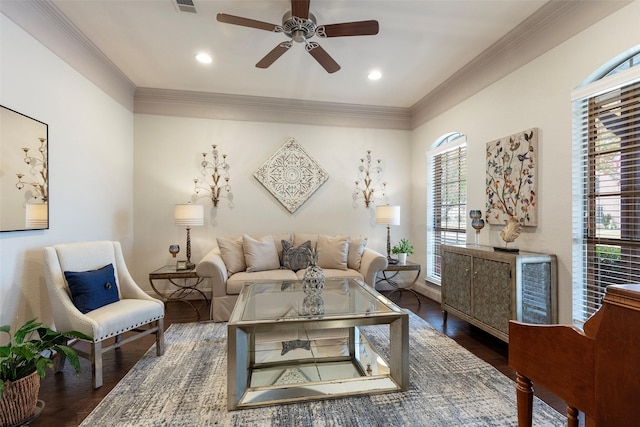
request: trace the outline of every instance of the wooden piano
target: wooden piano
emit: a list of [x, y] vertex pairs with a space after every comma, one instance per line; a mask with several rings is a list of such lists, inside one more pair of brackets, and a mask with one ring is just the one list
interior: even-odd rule
[[583, 331], [572, 326], [556, 325], [533, 325], [510, 321], [509, 330], [509, 364], [516, 372], [516, 387], [519, 427], [532, 425], [533, 382], [542, 385], [567, 403], [568, 425], [578, 427], [578, 411], [585, 413], [585, 426], [640, 426], [640, 284], [632, 285], [611, 285], [607, 287], [602, 307], [585, 322]]

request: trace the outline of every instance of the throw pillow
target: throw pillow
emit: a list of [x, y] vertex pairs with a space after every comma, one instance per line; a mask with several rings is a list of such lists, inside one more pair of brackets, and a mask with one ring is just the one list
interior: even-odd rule
[[225, 264], [228, 274], [231, 275], [238, 272], [246, 270], [245, 256], [244, 254], [242, 237], [233, 238], [219, 237], [217, 239], [217, 243], [220, 250], [221, 256]]
[[308, 240], [301, 245], [297, 247], [285, 240], [281, 241], [283, 248], [283, 268], [295, 271], [305, 269], [310, 265], [311, 249], [311, 241]]
[[118, 289], [115, 278], [114, 269], [111, 263], [99, 269], [81, 272], [65, 271], [64, 274], [69, 287], [74, 305], [84, 314], [101, 307], [119, 301]]
[[361, 266], [361, 261], [368, 239], [365, 237], [351, 237], [349, 241], [348, 259], [347, 264], [349, 268], [360, 271]]
[[293, 243], [296, 247], [302, 244], [308, 240], [311, 241], [311, 247], [312, 249], [316, 249], [318, 237], [318, 234], [299, 233], [295, 232], [294, 235], [293, 239]]
[[274, 234], [272, 235], [278, 254], [281, 266], [282, 264], [283, 266], [283, 248], [282, 243], [281, 245], [282, 240], [287, 240], [285, 241], [290, 242], [292, 241], [291, 234], [289, 233], [283, 233], [281, 234]]
[[247, 272], [253, 272], [271, 270], [276, 270], [280, 268], [280, 263], [273, 237], [269, 235], [259, 239], [255, 239], [245, 234], [242, 237]]
[[348, 270], [347, 265], [349, 242], [349, 236], [337, 236], [319, 235], [317, 244], [318, 258], [318, 266], [322, 268], [333, 269]]

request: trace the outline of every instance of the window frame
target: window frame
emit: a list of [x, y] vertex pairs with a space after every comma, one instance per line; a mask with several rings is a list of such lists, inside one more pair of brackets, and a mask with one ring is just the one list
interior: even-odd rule
[[[466, 234], [467, 172], [467, 140], [464, 134], [457, 132], [453, 132], [444, 135], [435, 142], [427, 153], [427, 172], [429, 181], [427, 187], [427, 216], [426, 249], [426, 278], [429, 282], [439, 285], [441, 281], [440, 245], [447, 244], [466, 243], [467, 238]], [[459, 151], [458, 155], [451, 158], [458, 160], [457, 177], [459, 198], [455, 204], [458, 208], [458, 224], [456, 228], [437, 226], [442, 223], [436, 220], [437, 210], [441, 212], [443, 204], [436, 201], [441, 197], [442, 184], [436, 188], [436, 163], [444, 154]], [[443, 238], [442, 233], [448, 233], [455, 238]]]

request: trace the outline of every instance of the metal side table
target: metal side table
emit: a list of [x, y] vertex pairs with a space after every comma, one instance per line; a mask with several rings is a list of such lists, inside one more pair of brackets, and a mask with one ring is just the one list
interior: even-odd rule
[[[191, 301], [186, 298], [195, 292], [200, 294], [209, 305], [209, 300], [205, 293], [196, 287], [205, 279], [196, 274], [195, 270], [177, 270], [175, 265], [169, 265], [160, 268], [154, 271], [149, 274], [149, 281], [153, 290], [159, 296], [165, 301], [181, 301], [191, 305], [198, 315], [198, 320], [200, 320], [200, 314], [197, 307]], [[161, 294], [154, 284], [154, 280], [166, 280], [177, 288], [167, 296]]]
[[[395, 289], [390, 292], [387, 296], [389, 297], [396, 292], [408, 291], [414, 294], [420, 306], [421, 302], [419, 295], [412, 287], [415, 282], [419, 277], [421, 270], [421, 265], [409, 261], [403, 264], [389, 264], [385, 270], [381, 271], [382, 277], [377, 278], [376, 284], [385, 282], [394, 287]], [[401, 286], [394, 278], [400, 273], [405, 271], [415, 271], [416, 275], [415, 277], [408, 286]]]

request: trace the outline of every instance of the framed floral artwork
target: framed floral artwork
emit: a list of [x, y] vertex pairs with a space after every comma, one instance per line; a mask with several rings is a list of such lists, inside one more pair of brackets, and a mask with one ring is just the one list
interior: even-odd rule
[[539, 129], [533, 128], [486, 144], [486, 149], [486, 219], [489, 224], [497, 224], [504, 225], [511, 216], [517, 218], [521, 226], [537, 226], [537, 195], [538, 139]]

